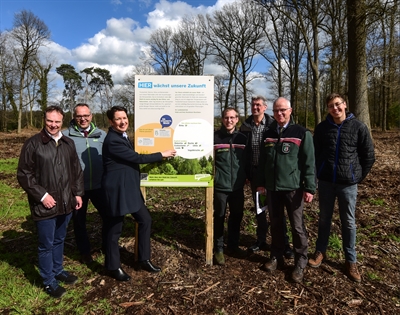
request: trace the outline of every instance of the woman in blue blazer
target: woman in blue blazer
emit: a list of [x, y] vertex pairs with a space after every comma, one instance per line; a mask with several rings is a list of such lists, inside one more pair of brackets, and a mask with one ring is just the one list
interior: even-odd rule
[[105, 257], [105, 266], [113, 278], [120, 281], [126, 281], [130, 280], [130, 276], [121, 269], [118, 241], [122, 231], [123, 222], [125, 214], [131, 214], [138, 223], [138, 252], [139, 268], [154, 273], [162, 271], [159, 267], [153, 265], [150, 260], [151, 251], [150, 246], [151, 216], [145, 204], [140, 188], [140, 171], [139, 164], [158, 162], [165, 158], [176, 156], [176, 150], [171, 150], [150, 154], [138, 154], [134, 149], [132, 144], [126, 134], [129, 124], [126, 107], [115, 106], [107, 111], [107, 116], [111, 125], [103, 144], [102, 150], [104, 170], [102, 181], [102, 185], [107, 202], [108, 208], [104, 222], [104, 230], [106, 234]]

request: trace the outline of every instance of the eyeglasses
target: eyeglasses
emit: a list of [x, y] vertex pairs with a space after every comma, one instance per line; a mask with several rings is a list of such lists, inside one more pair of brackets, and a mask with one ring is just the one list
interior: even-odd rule
[[90, 114], [88, 115], [78, 115], [74, 117], [79, 120], [82, 119], [87, 119], [92, 115]]
[[343, 101], [341, 102], [337, 102], [333, 104], [328, 105], [328, 109], [334, 109], [335, 107], [337, 108], [343, 104], [345, 102]]
[[285, 108], [283, 109], [273, 109], [273, 113], [282, 113], [287, 112], [285, 111], [291, 108]]
[[237, 116], [228, 116], [230, 117], [226, 116], [228, 117], [224, 117], [224, 120], [234, 120], [238, 118]]

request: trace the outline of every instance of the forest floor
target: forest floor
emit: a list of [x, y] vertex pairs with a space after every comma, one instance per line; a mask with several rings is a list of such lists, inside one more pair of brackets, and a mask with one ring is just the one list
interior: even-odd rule
[[[302, 284], [290, 282], [293, 260], [286, 260], [286, 269], [268, 273], [261, 268], [269, 255], [268, 251], [250, 255], [243, 259], [226, 256], [226, 266], [210, 266], [205, 263], [205, 203], [203, 190], [193, 188], [147, 188], [147, 204], [153, 216], [152, 241], [152, 261], [164, 270], [156, 275], [134, 270], [134, 232], [131, 218], [127, 218], [121, 242], [121, 258], [123, 269], [133, 276], [131, 282], [120, 283], [108, 277], [98, 259], [89, 267], [92, 271], [87, 279], [80, 279], [91, 285], [86, 294], [86, 302], [107, 299], [114, 314], [324, 314], [400, 314], [400, 275], [399, 271], [400, 253], [400, 131], [387, 132], [373, 131], [376, 156], [376, 161], [371, 172], [359, 186], [357, 206], [357, 241], [358, 267], [362, 277], [362, 283], [354, 283], [347, 278], [343, 271], [344, 257], [341, 248], [340, 222], [336, 212], [334, 216], [328, 260], [317, 269], [307, 268]], [[245, 249], [255, 242], [255, 228], [250, 191], [246, 186], [245, 216], [242, 223], [241, 248]], [[0, 159], [18, 157], [22, 144], [32, 132], [19, 134], [0, 134]], [[309, 236], [309, 254], [313, 254], [317, 233], [318, 207], [318, 193], [313, 202], [305, 207], [305, 222]], [[100, 235], [101, 223], [96, 211], [88, 213], [88, 227], [93, 247], [93, 258], [103, 257], [100, 251]], [[65, 250], [66, 264], [78, 262], [72, 231], [70, 224]], [[31, 241], [14, 247], [10, 246], [8, 250], [25, 250], [34, 254]], [[19, 185], [14, 178], [8, 178], [9, 185]]]

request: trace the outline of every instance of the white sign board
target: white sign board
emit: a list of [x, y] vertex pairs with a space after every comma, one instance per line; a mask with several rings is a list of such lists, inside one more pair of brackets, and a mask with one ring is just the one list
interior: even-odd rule
[[[172, 186], [191, 187], [195, 186], [202, 187], [212, 186], [212, 171], [209, 166], [205, 165], [205, 159], [212, 159], [213, 147], [214, 95], [214, 76], [179, 76], [135, 75], [135, 151], [142, 154], [158, 152], [174, 148], [177, 152], [176, 161], [165, 161], [169, 166], [157, 166], [157, 170], [149, 168], [143, 172], [141, 186]], [[169, 174], [158, 170], [168, 170]], [[195, 171], [188, 175], [191, 169]], [[186, 162], [185, 166], [179, 165]]]

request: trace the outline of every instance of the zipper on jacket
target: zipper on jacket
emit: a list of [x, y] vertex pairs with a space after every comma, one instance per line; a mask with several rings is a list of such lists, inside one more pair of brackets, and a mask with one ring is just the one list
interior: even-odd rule
[[230, 183], [231, 187], [231, 191], [233, 191], [233, 174], [232, 170], [233, 160], [233, 151], [232, 153], [233, 147], [232, 143], [233, 141], [233, 134], [230, 138], [229, 142], [230, 148], [230, 165], [231, 181]]
[[336, 183], [337, 175], [338, 158], [339, 156], [339, 149], [341, 138], [341, 128], [343, 124], [343, 123], [339, 126], [338, 126], [336, 147], [335, 150], [335, 159], [333, 173], [333, 183]]
[[281, 137], [283, 133], [283, 130], [282, 133], [277, 133], [278, 135], [277, 141], [274, 147], [274, 191], [278, 191], [276, 189], [276, 185], [277, 179], [276, 181], [277, 175], [276, 177], [277, 171], [277, 159], [278, 153], [277, 155], [278, 146], [280, 142]]

